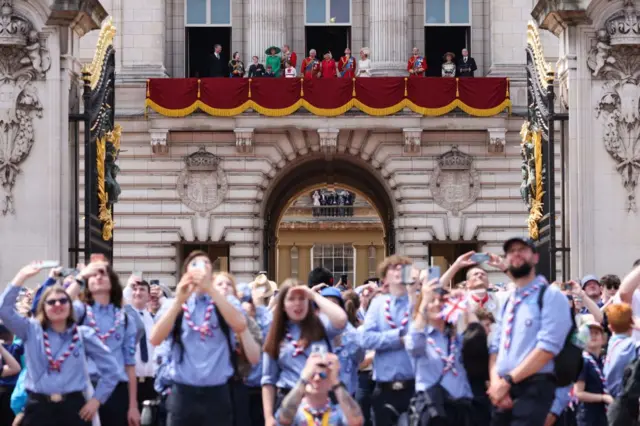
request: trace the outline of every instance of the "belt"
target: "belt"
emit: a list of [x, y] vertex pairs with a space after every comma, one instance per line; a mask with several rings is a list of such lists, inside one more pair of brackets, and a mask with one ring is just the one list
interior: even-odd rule
[[53, 403], [60, 403], [69, 399], [76, 398], [84, 398], [83, 392], [78, 391], [64, 394], [60, 393], [55, 393], [49, 395], [31, 392], [28, 392], [28, 396], [33, 399], [40, 402]]
[[137, 377], [138, 383], [143, 384], [148, 381], [152, 381], [152, 382], [156, 379], [153, 377]]
[[415, 380], [405, 380], [403, 381], [381, 382], [376, 383], [380, 388], [384, 390], [399, 391], [407, 389], [415, 390]]

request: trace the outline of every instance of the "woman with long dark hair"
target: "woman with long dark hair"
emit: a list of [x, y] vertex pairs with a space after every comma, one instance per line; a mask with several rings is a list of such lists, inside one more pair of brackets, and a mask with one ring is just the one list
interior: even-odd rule
[[238, 300], [234, 296], [225, 297], [214, 284], [214, 279], [211, 262], [207, 254], [201, 251], [194, 251], [188, 255], [183, 265], [183, 275], [177, 287], [175, 299], [161, 308], [151, 336], [151, 343], [158, 347], [167, 337], [171, 342], [171, 357], [174, 369], [171, 393], [168, 403], [168, 426], [199, 425], [197, 426], [233, 425], [233, 411], [229, 381], [233, 378], [237, 361], [235, 351], [235, 334], [242, 335], [247, 326], [246, 319]]
[[[89, 426], [99, 407], [107, 401], [117, 383], [117, 364], [115, 359], [93, 330], [77, 325], [71, 305], [71, 299], [62, 287], [56, 285], [47, 289], [40, 299], [33, 320], [21, 315], [16, 311], [16, 300], [25, 281], [41, 272], [38, 263], [33, 263], [21, 269], [0, 297], [0, 318], [8, 329], [24, 342], [26, 367], [25, 387], [29, 393], [21, 425], [26, 426]], [[89, 359], [100, 374], [93, 394], [88, 401], [85, 395], [89, 379], [86, 374], [86, 364]]]
[[[118, 276], [108, 263], [101, 261], [93, 261], [78, 275], [78, 282], [83, 289], [82, 298], [83, 302], [79, 300], [74, 301], [74, 310], [79, 324], [87, 326], [93, 329], [101, 341], [110, 349], [117, 362], [118, 384], [110, 397], [100, 408], [100, 419], [103, 426], [125, 426], [140, 425], [140, 415], [137, 398], [137, 380], [135, 370], [136, 336], [137, 332], [136, 319], [129, 316], [123, 308], [123, 290]], [[99, 373], [94, 363], [89, 362], [88, 369], [92, 382], [96, 382], [99, 377]]]
[[[263, 407], [266, 426], [276, 426], [274, 415], [284, 397], [297, 383], [313, 345], [322, 345], [327, 352], [331, 352], [331, 340], [342, 332], [347, 323], [347, 315], [340, 307], [295, 280], [285, 280], [280, 287], [273, 313], [273, 321], [264, 345], [262, 386], [263, 396]], [[319, 315], [315, 313], [314, 304], [318, 307]]]

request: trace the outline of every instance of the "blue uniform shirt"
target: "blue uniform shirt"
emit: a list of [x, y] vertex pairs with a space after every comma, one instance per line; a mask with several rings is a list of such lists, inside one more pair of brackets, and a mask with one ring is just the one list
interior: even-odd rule
[[[411, 315], [408, 296], [395, 297], [391, 295], [381, 295], [372, 300], [366, 313], [364, 325], [360, 334], [361, 341], [360, 346], [365, 349], [376, 350], [373, 365], [373, 380], [380, 382], [390, 382], [404, 380], [412, 380], [415, 376], [409, 356], [400, 338], [402, 333], [408, 330], [409, 325], [401, 326], [403, 319], [408, 318], [406, 314]], [[396, 329], [390, 326], [385, 317], [385, 307], [388, 299], [390, 303], [390, 314], [394, 323], [396, 324]]]
[[[206, 387], [224, 385], [234, 373], [229, 345], [226, 336], [219, 326], [218, 316], [214, 311], [209, 320], [209, 325], [213, 335], [207, 336], [203, 340], [200, 333], [190, 328], [185, 318], [182, 319], [181, 332], [181, 338], [184, 351], [180, 351], [179, 345], [171, 343], [172, 347], [171, 356], [174, 365], [173, 378], [175, 383], [197, 387]], [[195, 293], [188, 298], [186, 303], [194, 324], [199, 326], [203, 323], [207, 308], [212, 300], [208, 294], [199, 295]], [[226, 298], [240, 313], [244, 315], [240, 302], [233, 295]], [[165, 303], [156, 317], [156, 322], [172, 304]], [[235, 333], [230, 329], [232, 345], [235, 345]], [[171, 333], [167, 339], [172, 340]]]
[[[496, 363], [497, 371], [500, 376], [510, 373], [514, 368], [521, 364], [528, 355], [535, 349], [540, 349], [557, 355], [563, 347], [572, 324], [571, 314], [567, 299], [556, 286], [548, 286], [543, 297], [543, 308], [541, 313], [538, 304], [538, 296], [540, 289], [534, 291], [516, 308], [509, 350], [504, 347], [507, 326], [506, 321], [514, 299], [510, 296], [501, 310], [494, 327], [490, 350], [491, 354], [498, 354]], [[544, 285], [545, 281], [542, 276], [538, 276], [524, 288], [515, 289], [517, 296], [530, 289], [536, 284]], [[552, 358], [538, 373], [552, 373], [554, 366]]]
[[[271, 385], [281, 388], [293, 388], [298, 381], [305, 365], [313, 344], [323, 344], [330, 352], [329, 342], [343, 331], [335, 328], [324, 314], [320, 314], [319, 317], [324, 326], [328, 341], [323, 340], [310, 343], [301, 354], [293, 357], [295, 349], [293, 343], [285, 338], [281, 343], [278, 360], [273, 359], [267, 352], [263, 352], [263, 371], [261, 385]], [[300, 340], [301, 329], [297, 324], [288, 322], [288, 331], [291, 335], [294, 341]]]
[[155, 360], [154, 371], [155, 378], [154, 383], [154, 388], [158, 394], [164, 394], [172, 385], [175, 368], [171, 358], [171, 341], [167, 339], [154, 349], [154, 356]]
[[[3, 344], [4, 348], [15, 358], [18, 363], [22, 364], [22, 357], [24, 353], [24, 348], [23, 343], [16, 339], [13, 340], [15, 341], [10, 344]], [[15, 386], [19, 377], [19, 373], [12, 376], [0, 377], [0, 386]]]
[[[255, 320], [261, 331], [263, 342], [265, 341], [270, 327], [273, 320], [272, 312], [264, 306], [256, 306], [256, 315]], [[255, 365], [253, 365], [248, 376], [247, 377], [245, 383], [248, 387], [261, 387], [262, 371], [262, 357], [260, 357], [260, 361]]]
[[554, 414], [556, 417], [560, 417], [571, 401], [571, 397], [570, 393], [574, 384], [569, 385], [561, 388], [557, 388], [555, 392], [555, 397], [550, 410], [550, 413]]
[[635, 359], [637, 355], [635, 343], [632, 337], [624, 335], [614, 334], [609, 341], [606, 360], [605, 360], [603, 373], [606, 379], [607, 387], [610, 395], [615, 399], [622, 390], [622, 381], [625, 368]]
[[[577, 415], [577, 422], [579, 426], [598, 426], [607, 425], [606, 408], [605, 404], [601, 402], [597, 403], [590, 403], [580, 402], [578, 406]], [[602, 381], [596, 369], [585, 357], [584, 366], [577, 380], [585, 383], [584, 391], [589, 393], [600, 394], [604, 394], [604, 389]], [[601, 357], [594, 357], [591, 355], [602, 372], [603, 364]]]
[[[122, 320], [114, 332], [106, 339], [105, 343], [115, 357], [118, 364], [117, 374], [119, 382], [128, 382], [129, 378], [125, 370], [125, 366], [135, 366], [136, 340], [137, 329], [135, 319], [131, 317], [121, 308], [116, 308], [113, 304], [103, 305], [96, 303], [89, 308], [93, 312], [98, 329], [101, 335], [106, 334], [114, 325], [116, 321], [116, 312], [119, 311], [118, 316], [122, 315], [130, 317], [127, 320]], [[82, 325], [88, 326], [90, 321], [86, 304], [75, 300], [73, 305], [77, 320], [83, 319]], [[88, 370], [92, 380], [96, 380], [98, 375], [98, 370], [93, 361], [89, 362]]]
[[345, 385], [349, 394], [354, 395], [358, 385], [358, 369], [359, 365], [364, 359], [365, 351], [359, 346], [357, 330], [348, 322], [345, 331], [335, 340], [339, 340], [340, 345], [335, 345], [333, 352], [338, 356], [340, 364], [340, 379]]
[[[454, 399], [467, 398], [473, 398], [472, 392], [462, 360], [462, 335], [455, 335], [451, 338], [454, 343], [455, 353], [453, 368], [443, 374], [445, 367], [445, 363], [442, 359], [441, 355], [437, 353], [435, 347], [439, 348], [447, 358], [450, 354], [450, 343], [448, 337], [435, 328], [428, 326], [422, 330], [417, 330], [412, 323], [408, 336], [405, 340], [406, 349], [410, 355], [416, 378], [415, 392], [425, 391], [436, 384], [442, 376], [440, 383]], [[428, 343], [426, 339], [432, 339], [434, 345]]]
[[[0, 318], [11, 332], [24, 341], [26, 365], [25, 387], [28, 391], [47, 395], [86, 391], [89, 379], [85, 373], [86, 358], [92, 361], [96, 367], [100, 377], [94, 395], [102, 404], [106, 402], [118, 382], [118, 366], [115, 358], [97, 336], [94, 330], [83, 326], [77, 327], [81, 337], [72, 353], [62, 364], [60, 372], [49, 371], [49, 363], [44, 349], [43, 330], [39, 322], [34, 319], [28, 319], [18, 314], [15, 310], [15, 303], [20, 290], [18, 286], [9, 285], [0, 297]], [[71, 328], [62, 333], [58, 333], [52, 330], [47, 330], [52, 353], [56, 361], [69, 347], [73, 334]]]

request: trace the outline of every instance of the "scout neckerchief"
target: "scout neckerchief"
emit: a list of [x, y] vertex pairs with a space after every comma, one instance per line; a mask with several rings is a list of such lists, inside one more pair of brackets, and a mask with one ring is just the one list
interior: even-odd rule
[[[384, 312], [384, 314], [386, 321], [392, 329], [398, 328], [392, 317], [390, 311], [391, 297], [388, 297], [385, 303]], [[401, 326], [403, 327], [408, 323], [409, 317], [409, 309], [407, 309], [401, 321]]]
[[200, 338], [204, 341], [206, 337], [213, 337], [213, 332], [210, 325], [210, 321], [214, 308], [214, 304], [212, 300], [208, 305], [205, 311], [204, 319], [201, 325], [197, 326], [192, 319], [192, 316], [186, 303], [182, 304], [183, 317], [188, 327], [194, 331], [200, 333]]
[[477, 304], [482, 307], [484, 307], [484, 306], [489, 299], [489, 296], [488, 291], [483, 298], [479, 298], [479, 297], [472, 293], [471, 296], [472, 300]]
[[71, 354], [75, 348], [79, 339], [79, 335], [78, 331], [77, 326], [74, 325], [72, 331], [72, 337], [71, 342], [69, 346], [56, 361], [53, 357], [48, 334], [46, 331], [43, 331], [43, 340], [45, 351], [47, 358], [50, 372], [61, 372], [61, 367], [64, 362]]
[[439, 347], [437, 345], [434, 339], [430, 337], [427, 338], [427, 342], [434, 350], [440, 358], [444, 364], [444, 368], [442, 374], [443, 375], [447, 374], [450, 370], [454, 376], [458, 377], [458, 372], [455, 367], [456, 349], [456, 339], [449, 336], [448, 354], [445, 354], [443, 350]]
[[124, 320], [125, 313], [120, 309], [115, 308], [115, 318], [113, 326], [105, 333], [101, 334], [99, 329], [97, 325], [96, 319], [92, 308], [90, 305], [86, 305], [86, 315], [88, 319], [88, 326], [94, 329], [97, 335], [103, 343], [113, 334]]
[[290, 330], [288, 329], [286, 334], [285, 337], [287, 340], [291, 342], [294, 349], [292, 356], [293, 357], [303, 354], [305, 349], [302, 344], [298, 340], [294, 340]]
[[317, 409], [310, 407], [306, 402], [303, 406], [303, 412], [307, 421], [307, 426], [329, 426], [329, 419], [331, 411], [331, 407], [328, 400], [324, 407]]
[[510, 347], [511, 341], [511, 336], [513, 332], [513, 328], [515, 317], [515, 312], [517, 307], [531, 294], [536, 292], [540, 289], [541, 285], [539, 284], [534, 284], [531, 288], [524, 291], [521, 295], [517, 296], [515, 290], [513, 293], [508, 303], [510, 304], [508, 313], [506, 319], [507, 319], [507, 323], [505, 331], [505, 339], [504, 346], [507, 351]]

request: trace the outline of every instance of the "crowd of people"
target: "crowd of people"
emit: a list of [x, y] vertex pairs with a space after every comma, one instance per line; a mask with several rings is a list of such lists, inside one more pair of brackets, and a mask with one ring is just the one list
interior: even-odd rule
[[[322, 59], [318, 58], [316, 50], [311, 48], [308, 56], [301, 61], [300, 70], [297, 70], [297, 54], [290, 49], [289, 45], [284, 45], [282, 49], [274, 45], [266, 49], [266, 60], [264, 64], [260, 63], [258, 55], [252, 57], [250, 66], [246, 68], [239, 52], [234, 52], [229, 62], [225, 65], [221, 45], [216, 44], [211, 55], [210, 77], [251, 78], [259, 77], [310, 78], [339, 78], [372, 77], [372, 66], [369, 48], [365, 47], [360, 50], [358, 61], [353, 57], [349, 48], [345, 48], [344, 55], [337, 60], [334, 59], [331, 51], [325, 52]], [[462, 49], [460, 59], [456, 62], [454, 53], [448, 51], [443, 57], [441, 68], [441, 77], [473, 77], [477, 67], [475, 60], [470, 56], [467, 49]], [[427, 69], [427, 59], [419, 53], [419, 49], [414, 47], [408, 60], [406, 70], [411, 77], [425, 77]]]
[[[305, 284], [291, 278], [278, 285], [261, 272], [252, 283], [237, 283], [233, 275], [215, 270], [205, 252], [193, 251], [185, 260], [175, 292], [135, 271], [123, 287], [111, 264], [102, 256], [92, 256], [90, 263], [73, 269], [55, 267], [49, 270], [49, 279], [33, 290], [25, 284], [51, 263], [35, 262], [22, 267], [0, 296], [1, 344], [0, 425], [49, 426], [103, 425], [236, 426], [312, 425], [531, 426], [637, 426], [640, 377], [637, 355], [638, 330], [633, 315], [640, 315], [640, 261], [622, 281], [614, 275], [588, 276], [579, 281], [549, 283], [535, 271], [539, 256], [532, 241], [515, 237], [505, 242], [503, 255], [469, 252], [459, 257], [442, 275], [437, 267], [420, 269], [408, 257], [393, 255], [380, 262], [377, 276], [355, 287], [335, 282], [330, 270], [314, 268]], [[512, 281], [503, 288], [488, 281], [487, 270], [500, 270]], [[464, 282], [454, 281], [464, 273]]]

